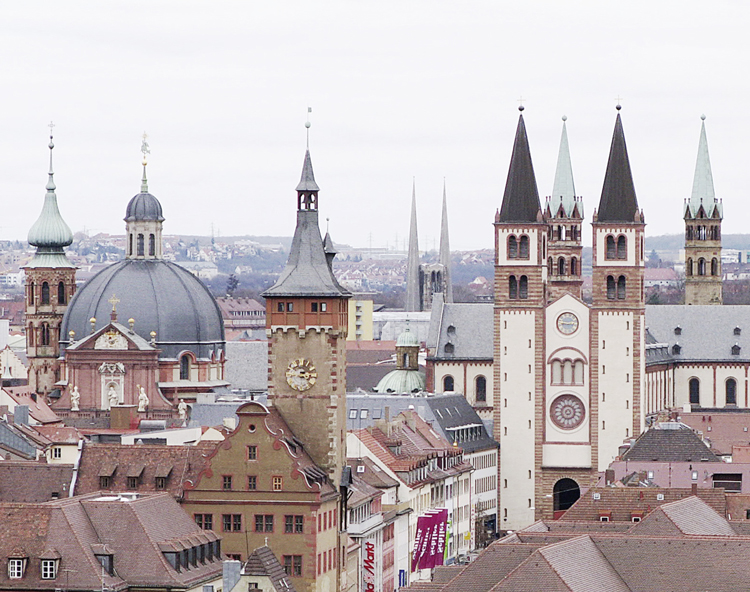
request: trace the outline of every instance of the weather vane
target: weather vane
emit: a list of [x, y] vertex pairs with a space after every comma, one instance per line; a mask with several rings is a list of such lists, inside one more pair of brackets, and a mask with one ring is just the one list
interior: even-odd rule
[[142, 138], [142, 142], [141, 151], [143, 155], [143, 165], [145, 166], [147, 163], [147, 155], [150, 154], [150, 148], [147, 140], [148, 136], [144, 131]]

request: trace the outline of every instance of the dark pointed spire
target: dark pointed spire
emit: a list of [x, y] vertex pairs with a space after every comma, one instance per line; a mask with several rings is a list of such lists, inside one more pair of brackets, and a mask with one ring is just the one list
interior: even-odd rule
[[307, 149], [305, 155], [301, 177], [300, 181], [296, 189], [298, 191], [319, 191], [319, 188], [315, 181], [309, 148]]
[[627, 150], [620, 114], [620, 106], [617, 105], [618, 111], [609, 156], [602, 193], [596, 217], [598, 222], [630, 222], [639, 221], [639, 211]]
[[263, 294], [264, 297], [304, 297], [319, 296], [348, 298], [351, 294], [339, 284], [332, 271], [332, 261], [335, 254], [330, 236], [326, 235], [325, 241], [321, 236], [317, 209], [318, 185], [315, 183], [309, 149], [305, 155], [301, 180], [297, 187], [298, 201], [297, 223], [286, 266], [276, 283]]
[[444, 184], [442, 210], [442, 218], [440, 240], [439, 262], [443, 265], [443, 279], [445, 287], [445, 302], [453, 303], [453, 296], [451, 274], [451, 264], [448, 225], [447, 200], [445, 183], [444, 179]]
[[[525, 126], [522, 113], [519, 118], [509, 170], [499, 217], [499, 222], [537, 222], [541, 214], [541, 208]], [[523, 107], [518, 107], [521, 112]]]
[[415, 181], [413, 181], [413, 188], [411, 210], [410, 229], [408, 249], [406, 280], [406, 296], [405, 311], [421, 311], [421, 300], [419, 276], [420, 266], [417, 227], [416, 194], [415, 193]]

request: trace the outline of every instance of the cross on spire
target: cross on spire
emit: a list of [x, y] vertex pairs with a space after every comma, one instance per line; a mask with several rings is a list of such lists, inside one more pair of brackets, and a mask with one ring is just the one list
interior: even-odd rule
[[112, 304], [112, 312], [116, 312], [116, 306], [121, 300], [117, 298], [115, 294], [113, 293], [112, 297], [107, 301], [111, 304]]
[[147, 141], [148, 136], [144, 130], [142, 137], [142, 142], [141, 151], [143, 155], [143, 165], [145, 166], [147, 163], [147, 154], [150, 154], [150, 149], [149, 145]]
[[525, 107], [524, 107], [523, 103], [525, 99], [521, 96], [520, 96], [518, 100], [519, 104], [519, 111], [523, 111]]
[[53, 133], [53, 129], [55, 126], [55, 125], [51, 120], [50, 122], [48, 125], [48, 126], [50, 129], [50, 138], [52, 138]]

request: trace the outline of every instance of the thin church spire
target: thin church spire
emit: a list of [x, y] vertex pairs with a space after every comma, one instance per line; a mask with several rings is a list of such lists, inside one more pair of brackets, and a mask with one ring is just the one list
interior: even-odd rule
[[407, 262], [406, 283], [406, 296], [405, 311], [421, 311], [420, 277], [419, 273], [420, 269], [417, 223], [415, 180], [413, 180], [413, 185], [411, 211], [410, 227]]
[[445, 302], [453, 302], [453, 296], [451, 274], [451, 261], [449, 241], [447, 202], [445, 179], [444, 180], [442, 210], [442, 218], [440, 240], [439, 262], [443, 265], [443, 277]]

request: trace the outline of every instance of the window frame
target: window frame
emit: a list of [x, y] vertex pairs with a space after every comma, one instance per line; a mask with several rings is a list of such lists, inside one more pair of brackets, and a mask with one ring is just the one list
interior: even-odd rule
[[22, 579], [24, 575], [25, 569], [25, 559], [21, 558], [8, 558], [8, 575], [9, 579]]

